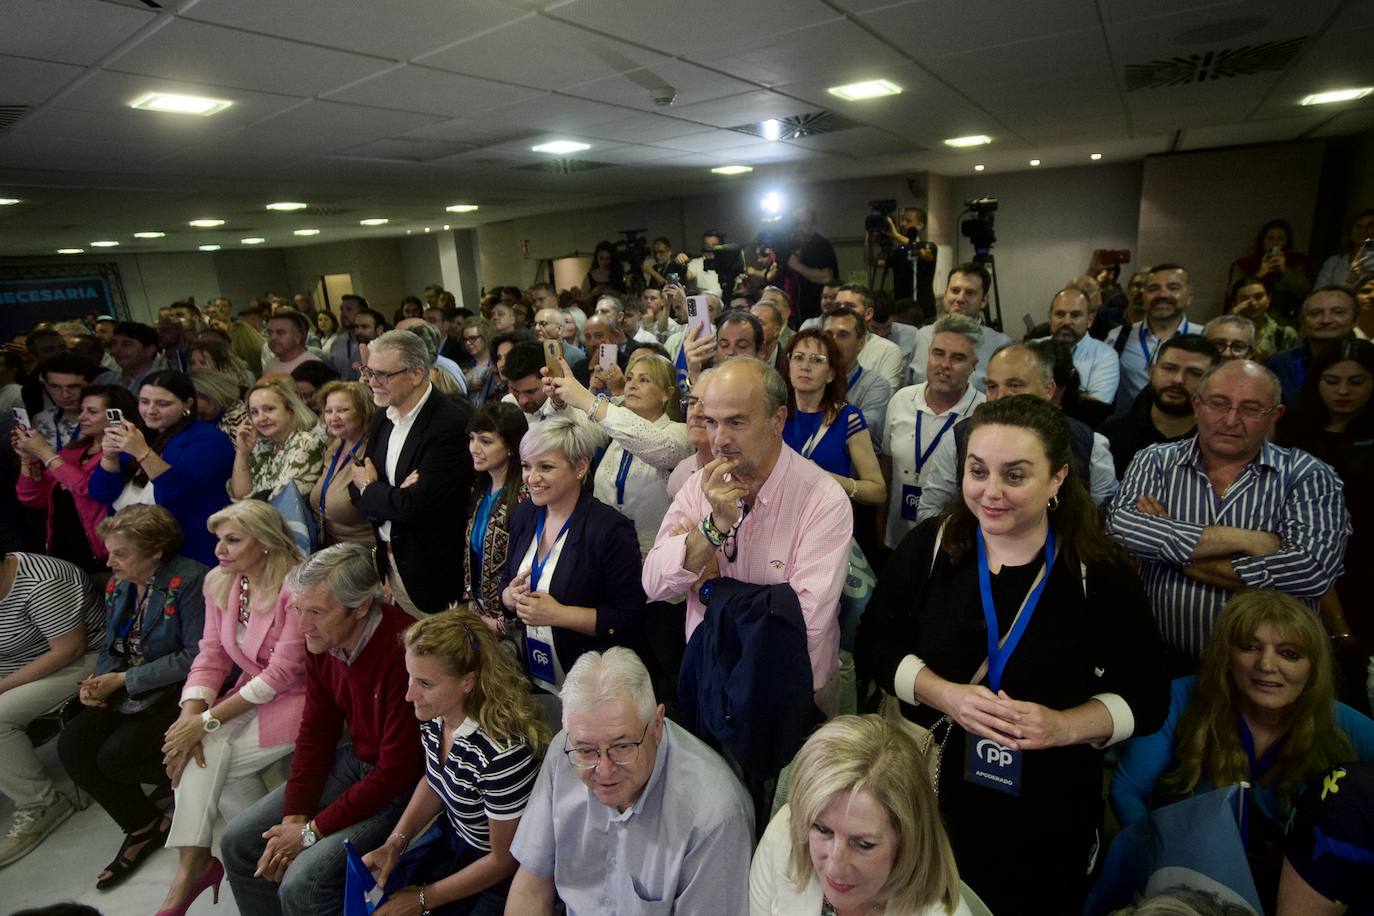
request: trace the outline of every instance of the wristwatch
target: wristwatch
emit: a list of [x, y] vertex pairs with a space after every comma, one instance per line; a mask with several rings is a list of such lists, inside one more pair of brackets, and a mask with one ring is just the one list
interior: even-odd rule
[[307, 821], [301, 830], [301, 840], [303, 848], [310, 848], [317, 842], [319, 838], [313, 826], [313, 821]]
[[201, 713], [201, 717], [205, 733], [213, 733], [221, 727], [222, 722], [213, 716], [208, 708]]

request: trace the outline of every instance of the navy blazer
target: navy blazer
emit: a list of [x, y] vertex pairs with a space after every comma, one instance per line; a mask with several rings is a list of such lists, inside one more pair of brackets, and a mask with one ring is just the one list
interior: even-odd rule
[[[406, 590], [414, 604], [424, 613], [436, 613], [463, 599], [461, 564], [455, 567], [452, 539], [465, 531], [474, 471], [466, 435], [470, 410], [433, 388], [410, 428], [396, 466], [396, 482], [387, 479], [387, 452], [393, 424], [383, 411], [378, 416], [369, 435], [365, 453], [377, 469], [378, 478], [361, 493], [350, 482], [349, 493], [357, 509], [378, 527], [384, 522], [391, 521], [391, 549]], [[378, 566], [384, 576], [390, 568], [385, 545], [378, 536]], [[413, 471], [419, 471], [419, 481], [409, 488], [397, 486]]]
[[[150, 589], [141, 629], [143, 665], [126, 670], [126, 690], [131, 697], [165, 686], [185, 682], [195, 658], [204, 628], [204, 606], [203, 587], [207, 566], [181, 555], [159, 564]], [[111, 655], [110, 649], [118, 629], [135, 609], [135, 591], [133, 581], [112, 579], [107, 584], [104, 594], [106, 610], [105, 633], [96, 669], [98, 675], [117, 669], [125, 659]]]
[[[619, 645], [634, 648], [645, 621], [647, 599], [642, 586], [639, 546], [634, 525], [630, 519], [583, 490], [572, 514], [560, 557], [549, 581], [540, 583], [540, 589], [564, 605], [595, 608], [596, 612], [596, 636], [592, 636], [562, 628], [554, 627], [554, 647], [565, 673], [583, 653]], [[542, 509], [528, 499], [516, 507], [511, 516], [509, 550], [501, 584], [502, 591], [514, 579], [534, 536], [537, 518]]]

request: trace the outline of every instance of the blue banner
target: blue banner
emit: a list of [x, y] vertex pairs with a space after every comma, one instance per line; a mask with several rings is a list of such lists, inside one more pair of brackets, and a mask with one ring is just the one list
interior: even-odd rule
[[16, 307], [50, 309], [55, 317], [78, 316], [89, 313], [108, 314], [114, 312], [109, 288], [105, 278], [97, 275], [90, 276], [12, 279], [0, 279], [0, 306], [8, 308]]

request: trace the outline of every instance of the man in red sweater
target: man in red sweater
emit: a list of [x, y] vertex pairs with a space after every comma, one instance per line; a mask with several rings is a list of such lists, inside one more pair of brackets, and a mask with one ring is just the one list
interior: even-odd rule
[[[422, 755], [417, 724], [406, 703], [407, 675], [399, 635], [414, 619], [398, 608], [383, 604], [380, 583], [368, 547], [342, 543], [314, 554], [288, 577], [287, 586], [296, 596], [296, 611], [309, 655], [306, 662], [306, 703], [289, 780], [229, 823], [221, 842], [223, 861], [240, 912], [257, 916], [317, 914], [335, 916], [342, 911], [345, 874], [345, 838], [361, 849], [375, 848], [387, 838], [403, 810], [421, 773]], [[352, 743], [338, 744], [347, 725]]]

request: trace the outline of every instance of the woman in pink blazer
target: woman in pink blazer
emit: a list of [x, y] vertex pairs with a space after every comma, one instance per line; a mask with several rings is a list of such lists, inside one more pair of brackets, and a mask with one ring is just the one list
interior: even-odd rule
[[[201, 891], [213, 885], [217, 896], [223, 865], [209, 854], [221, 791], [227, 780], [252, 774], [292, 752], [304, 708], [304, 645], [291, 592], [282, 585], [287, 572], [302, 560], [294, 536], [277, 510], [263, 501], [247, 500], [232, 504], [210, 516], [207, 525], [219, 540], [215, 552], [219, 565], [205, 577], [205, 632], [182, 694], [180, 718], [167, 730], [163, 752], [177, 800], [167, 845], [180, 848], [180, 866], [158, 914], [183, 914]], [[216, 696], [234, 664], [243, 671], [232, 689]]]

